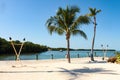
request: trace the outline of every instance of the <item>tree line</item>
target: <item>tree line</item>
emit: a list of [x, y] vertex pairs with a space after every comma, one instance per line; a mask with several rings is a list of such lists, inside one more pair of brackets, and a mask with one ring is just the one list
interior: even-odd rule
[[[22, 53], [28, 53], [26, 54], [31, 53], [36, 53], [43, 52], [48, 50], [48, 47], [47, 46], [36, 44], [28, 41], [26, 42], [25, 42], [23, 46]], [[5, 39], [0, 37], [0, 55], [7, 54], [13, 54], [14, 52], [12, 45], [11, 45], [10, 41], [5, 40]], [[20, 46], [21, 45], [15, 45], [16, 51], [19, 52]], [[15, 44], [20, 44], [23, 43], [18, 40], [12, 42]]]

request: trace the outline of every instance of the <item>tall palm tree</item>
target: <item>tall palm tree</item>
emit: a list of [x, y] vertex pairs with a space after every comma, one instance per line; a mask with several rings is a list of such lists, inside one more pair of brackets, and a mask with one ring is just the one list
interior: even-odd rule
[[92, 43], [91, 56], [91, 61], [94, 61], [93, 52], [95, 40], [96, 32], [96, 25], [97, 27], [96, 19], [96, 15], [100, 12], [101, 12], [100, 8], [98, 11], [96, 8], [89, 8], [90, 14], [87, 14], [92, 17], [93, 17], [94, 22], [93, 20], [94, 28], [94, 33]]
[[85, 33], [81, 30], [79, 28], [80, 25], [85, 24], [89, 24], [90, 20], [88, 16], [77, 16], [79, 17], [75, 16], [78, 14], [75, 14], [80, 12], [80, 10], [77, 6], [73, 6], [69, 7], [67, 5], [66, 9], [64, 9], [60, 7], [57, 12], [56, 15], [49, 18], [46, 23], [48, 29], [51, 35], [53, 32], [59, 33], [57, 34], [62, 35], [64, 34], [66, 36], [67, 44], [67, 53], [68, 63], [71, 63], [70, 56], [70, 50], [69, 52], [70, 44], [70, 37], [71, 35], [75, 35], [79, 34], [86, 39], [87, 39], [87, 37]]

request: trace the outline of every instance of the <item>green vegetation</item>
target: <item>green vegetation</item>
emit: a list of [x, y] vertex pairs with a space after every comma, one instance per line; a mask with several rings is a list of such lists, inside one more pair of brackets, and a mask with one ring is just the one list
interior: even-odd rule
[[116, 52], [115, 55], [116, 53], [116, 63], [120, 63], [120, 52]]
[[30, 52], [36, 53], [43, 52], [48, 50], [48, 47], [46, 46], [41, 45], [32, 43], [33, 42], [25, 42], [23, 49], [23, 52], [26, 53], [32, 53]]
[[[22, 53], [36, 53], [46, 51], [48, 50], [48, 47], [46, 46], [41, 45], [32, 43], [33, 42], [25, 42], [22, 50]], [[10, 42], [2, 38], [0, 38], [0, 55], [9, 54], [13, 54], [14, 52], [14, 51], [12, 47]], [[20, 46], [19, 45], [15, 45], [16, 50], [18, 51], [20, 48]], [[16, 43], [18, 44], [21, 43], [19, 40], [17, 40], [13, 42]]]
[[94, 61], [93, 52], [95, 40], [96, 32], [96, 28], [97, 24], [96, 19], [96, 15], [100, 12], [102, 11], [100, 10], [95, 9], [97, 8], [89, 8], [90, 14], [87, 14], [92, 17], [93, 17], [94, 22], [93, 20], [94, 28], [94, 33], [92, 43], [91, 56], [91, 60]]
[[86, 15], [81, 16], [83, 15], [79, 15], [77, 18], [77, 13], [81, 12], [80, 11], [80, 10], [77, 6], [73, 6], [69, 7], [67, 5], [66, 9], [64, 9], [60, 7], [57, 12], [56, 15], [49, 18], [46, 23], [48, 30], [50, 33], [51, 34], [54, 32], [60, 35], [64, 35], [66, 36], [67, 46], [67, 52], [68, 60], [69, 64], [71, 62], [70, 59], [70, 50], [69, 52], [70, 44], [70, 39], [71, 35], [80, 35], [86, 39], [87, 39], [87, 37], [85, 33], [81, 30], [79, 26], [85, 24], [89, 24], [90, 22], [89, 16], [88, 18]]

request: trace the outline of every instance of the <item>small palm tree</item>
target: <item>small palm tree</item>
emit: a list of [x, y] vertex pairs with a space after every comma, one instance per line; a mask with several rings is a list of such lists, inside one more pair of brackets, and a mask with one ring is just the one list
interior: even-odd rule
[[61, 35], [65, 34], [67, 42], [67, 55], [69, 64], [71, 62], [70, 57], [70, 50], [69, 52], [70, 44], [70, 37], [71, 35], [75, 35], [79, 34], [86, 39], [87, 39], [87, 37], [85, 33], [81, 30], [79, 28], [80, 25], [85, 24], [89, 24], [90, 20], [88, 16], [78, 16], [78, 18], [76, 17], [76, 13], [80, 12], [80, 10], [77, 6], [73, 6], [69, 7], [67, 5], [66, 9], [64, 9], [60, 7], [57, 12], [55, 16], [49, 18], [46, 23], [48, 29], [51, 35], [53, 31], [54, 32], [55, 32], [59, 34], [60, 35]]
[[90, 14], [87, 14], [92, 17], [93, 17], [94, 21], [93, 20], [94, 28], [94, 33], [92, 43], [91, 56], [91, 61], [94, 61], [93, 52], [95, 40], [96, 32], [96, 24], [97, 26], [96, 19], [96, 15], [100, 12], [102, 11], [100, 10], [95, 9], [97, 8], [89, 8]]

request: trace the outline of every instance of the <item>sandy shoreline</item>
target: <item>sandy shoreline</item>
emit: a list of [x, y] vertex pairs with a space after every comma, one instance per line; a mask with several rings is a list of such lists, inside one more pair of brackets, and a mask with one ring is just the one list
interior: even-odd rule
[[81, 58], [71, 59], [71, 63], [69, 64], [66, 59], [62, 59], [48, 60], [30, 60], [12, 61], [0, 61], [0, 80], [33, 80], [120, 80], [120, 64], [107, 63], [104, 61], [102, 61], [102, 58], [98, 57], [100, 58], [96, 58], [97, 62], [96, 63], [90, 62], [88, 61], [91, 59], [87, 58]]

